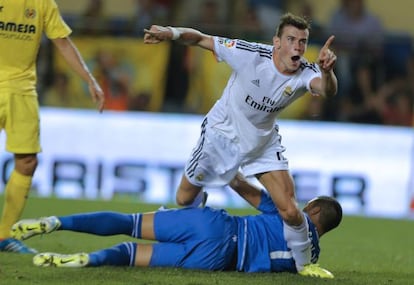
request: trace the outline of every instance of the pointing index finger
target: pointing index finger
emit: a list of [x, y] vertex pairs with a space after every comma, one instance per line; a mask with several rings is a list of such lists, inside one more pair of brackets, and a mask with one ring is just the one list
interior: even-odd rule
[[331, 45], [335, 37], [334, 35], [331, 35], [325, 43], [323, 47], [323, 49], [329, 49], [330, 45]]

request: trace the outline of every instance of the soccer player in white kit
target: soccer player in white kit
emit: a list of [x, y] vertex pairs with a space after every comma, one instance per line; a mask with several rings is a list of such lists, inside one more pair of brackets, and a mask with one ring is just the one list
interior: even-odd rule
[[329, 48], [335, 37], [330, 36], [319, 52], [317, 64], [308, 62], [303, 56], [307, 48], [310, 26], [306, 20], [288, 12], [282, 17], [273, 40], [273, 45], [254, 43], [208, 35], [190, 28], [153, 26], [145, 31], [144, 42], [148, 44], [154, 44], [167, 40], [174, 40], [183, 44], [197, 46], [212, 51], [218, 60], [228, 63], [233, 71], [221, 97], [206, 115], [201, 127], [201, 136], [188, 161], [176, 195], [177, 203], [182, 206], [196, 204], [202, 199], [202, 186], [214, 186], [227, 184], [235, 178], [240, 167], [245, 176], [255, 176], [269, 192], [283, 219], [284, 225], [284, 235], [293, 254], [298, 273], [305, 276], [314, 276], [324, 278], [332, 278], [330, 272], [311, 263], [311, 244], [308, 234], [309, 229], [295, 199], [294, 183], [288, 168], [288, 160], [281, 154], [286, 150], [281, 144], [281, 138], [276, 122], [277, 115], [290, 104], [308, 91], [313, 95], [334, 96], [337, 91], [337, 80], [333, 70], [337, 57]]

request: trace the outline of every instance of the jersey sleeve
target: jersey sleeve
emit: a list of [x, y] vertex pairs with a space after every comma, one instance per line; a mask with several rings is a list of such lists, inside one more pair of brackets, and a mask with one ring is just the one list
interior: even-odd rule
[[316, 63], [302, 62], [302, 66], [303, 70], [302, 74], [304, 82], [305, 82], [307, 90], [313, 95], [315, 96], [319, 95], [312, 92], [310, 84], [313, 79], [322, 76], [319, 66]]
[[272, 213], [277, 214], [278, 212], [278, 211], [273, 201], [267, 191], [266, 191], [262, 189], [261, 192], [261, 200], [259, 205], [257, 209], [263, 213]]
[[234, 71], [238, 71], [242, 68], [245, 67], [247, 62], [251, 61], [256, 54], [258, 50], [259, 44], [255, 43], [250, 43], [242, 40], [236, 39], [231, 39], [219, 37], [213, 37], [214, 41], [214, 52], [216, 57], [219, 62], [223, 61], [230, 65]]
[[70, 35], [72, 31], [70, 27], [66, 24], [62, 18], [55, 0], [46, 0], [45, 3], [46, 7], [45, 8], [44, 27], [44, 31], [47, 37], [51, 39], [64, 38]]

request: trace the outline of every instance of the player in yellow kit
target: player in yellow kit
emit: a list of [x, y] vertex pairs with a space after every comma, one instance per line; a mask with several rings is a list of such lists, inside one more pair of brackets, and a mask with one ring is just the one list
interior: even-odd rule
[[37, 164], [37, 155], [41, 150], [39, 138], [39, 110], [36, 89], [36, 60], [42, 35], [44, 34], [53, 41], [58, 50], [75, 72], [88, 83], [89, 91], [99, 110], [103, 111], [104, 99], [102, 89], [91, 74], [76, 47], [69, 38], [71, 30], [62, 19], [55, 0], [0, 0], [0, 128], [5, 130], [6, 136], [6, 150], [14, 154], [14, 168], [5, 187], [5, 196], [0, 223], [0, 251], [23, 253], [36, 253], [34, 249], [29, 248], [21, 242], [10, 237], [11, 226], [18, 221], [23, 211]]

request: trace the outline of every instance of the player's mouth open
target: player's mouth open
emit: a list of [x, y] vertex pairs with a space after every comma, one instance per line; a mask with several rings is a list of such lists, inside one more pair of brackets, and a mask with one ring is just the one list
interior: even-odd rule
[[300, 60], [300, 56], [298, 55], [294, 56], [291, 57], [291, 58], [293, 62], [295, 62]]

